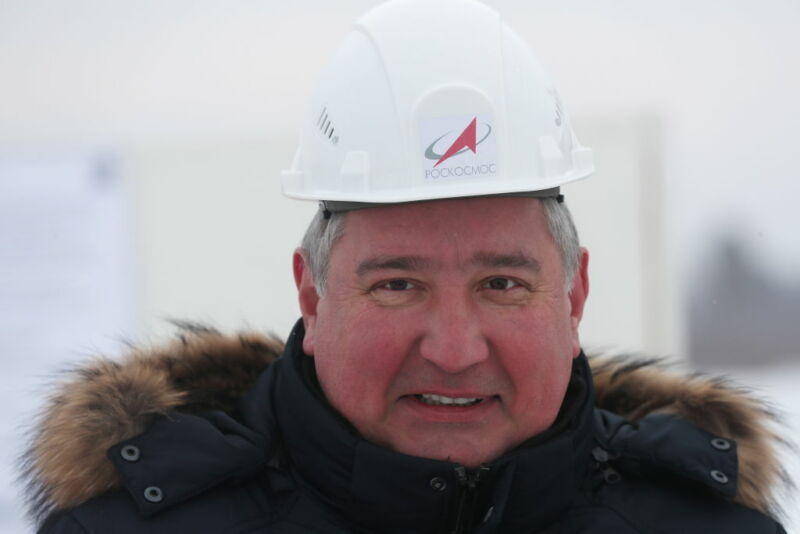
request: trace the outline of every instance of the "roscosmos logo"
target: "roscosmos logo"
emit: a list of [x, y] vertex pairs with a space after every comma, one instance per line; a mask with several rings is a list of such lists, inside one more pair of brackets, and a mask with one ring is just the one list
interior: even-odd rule
[[448, 117], [428, 120], [422, 123], [420, 131], [423, 144], [423, 165], [426, 179], [458, 178], [489, 175], [497, 173], [496, 150], [491, 117], [486, 115]]

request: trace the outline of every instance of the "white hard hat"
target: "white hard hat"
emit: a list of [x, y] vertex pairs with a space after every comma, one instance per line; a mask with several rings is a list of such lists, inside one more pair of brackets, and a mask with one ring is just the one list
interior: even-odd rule
[[578, 144], [555, 88], [525, 43], [489, 7], [472, 0], [392, 0], [373, 9], [359, 20], [322, 73], [304, 122], [299, 147], [291, 168], [282, 172], [284, 194], [290, 197], [347, 203], [387, 203], [523, 192], [558, 192], [559, 185], [586, 177], [593, 172], [591, 151]]

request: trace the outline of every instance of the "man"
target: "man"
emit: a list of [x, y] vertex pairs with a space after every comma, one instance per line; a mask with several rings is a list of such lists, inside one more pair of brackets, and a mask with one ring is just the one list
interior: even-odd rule
[[[365, 16], [334, 57], [315, 95], [293, 169], [285, 174], [284, 189], [291, 196], [321, 200], [321, 208], [292, 260], [302, 316], [282, 350], [277, 341], [249, 334], [233, 338], [189, 324], [180, 341], [161, 350], [135, 352], [122, 364], [103, 361], [88, 366], [56, 396], [27, 458], [34, 507], [44, 533], [145, 532], [273, 533], [784, 532], [770, 516], [772, 486], [779, 472], [765, 411], [721, 382], [678, 378], [640, 362], [588, 362], [580, 347], [578, 329], [588, 291], [588, 253], [582, 248], [558, 187], [592, 172], [590, 155], [574, 138], [560, 101], [524, 45], [489, 9], [468, 0], [391, 1]], [[444, 19], [461, 34], [442, 31]]]

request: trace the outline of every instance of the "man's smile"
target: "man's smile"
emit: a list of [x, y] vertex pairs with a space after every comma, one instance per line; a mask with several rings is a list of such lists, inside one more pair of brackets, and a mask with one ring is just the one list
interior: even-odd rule
[[404, 395], [398, 399], [399, 412], [401, 420], [411, 415], [411, 421], [421, 422], [453, 424], [476, 423], [492, 415], [495, 409], [499, 407], [500, 399], [498, 395], [472, 393], [453, 393], [446, 395], [439, 393], [424, 393]]
[[434, 406], [471, 406], [479, 403], [485, 400], [481, 397], [450, 397], [442, 395], [430, 394], [420, 394], [415, 396], [417, 399], [426, 404]]

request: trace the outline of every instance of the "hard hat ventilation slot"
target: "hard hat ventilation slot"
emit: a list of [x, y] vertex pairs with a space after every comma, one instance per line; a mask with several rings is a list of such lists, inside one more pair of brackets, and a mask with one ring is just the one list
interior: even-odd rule
[[339, 137], [334, 135], [335, 128], [333, 126], [329, 117], [327, 107], [324, 107], [320, 114], [317, 122], [317, 126], [321, 133], [325, 136], [334, 144], [338, 144]]

